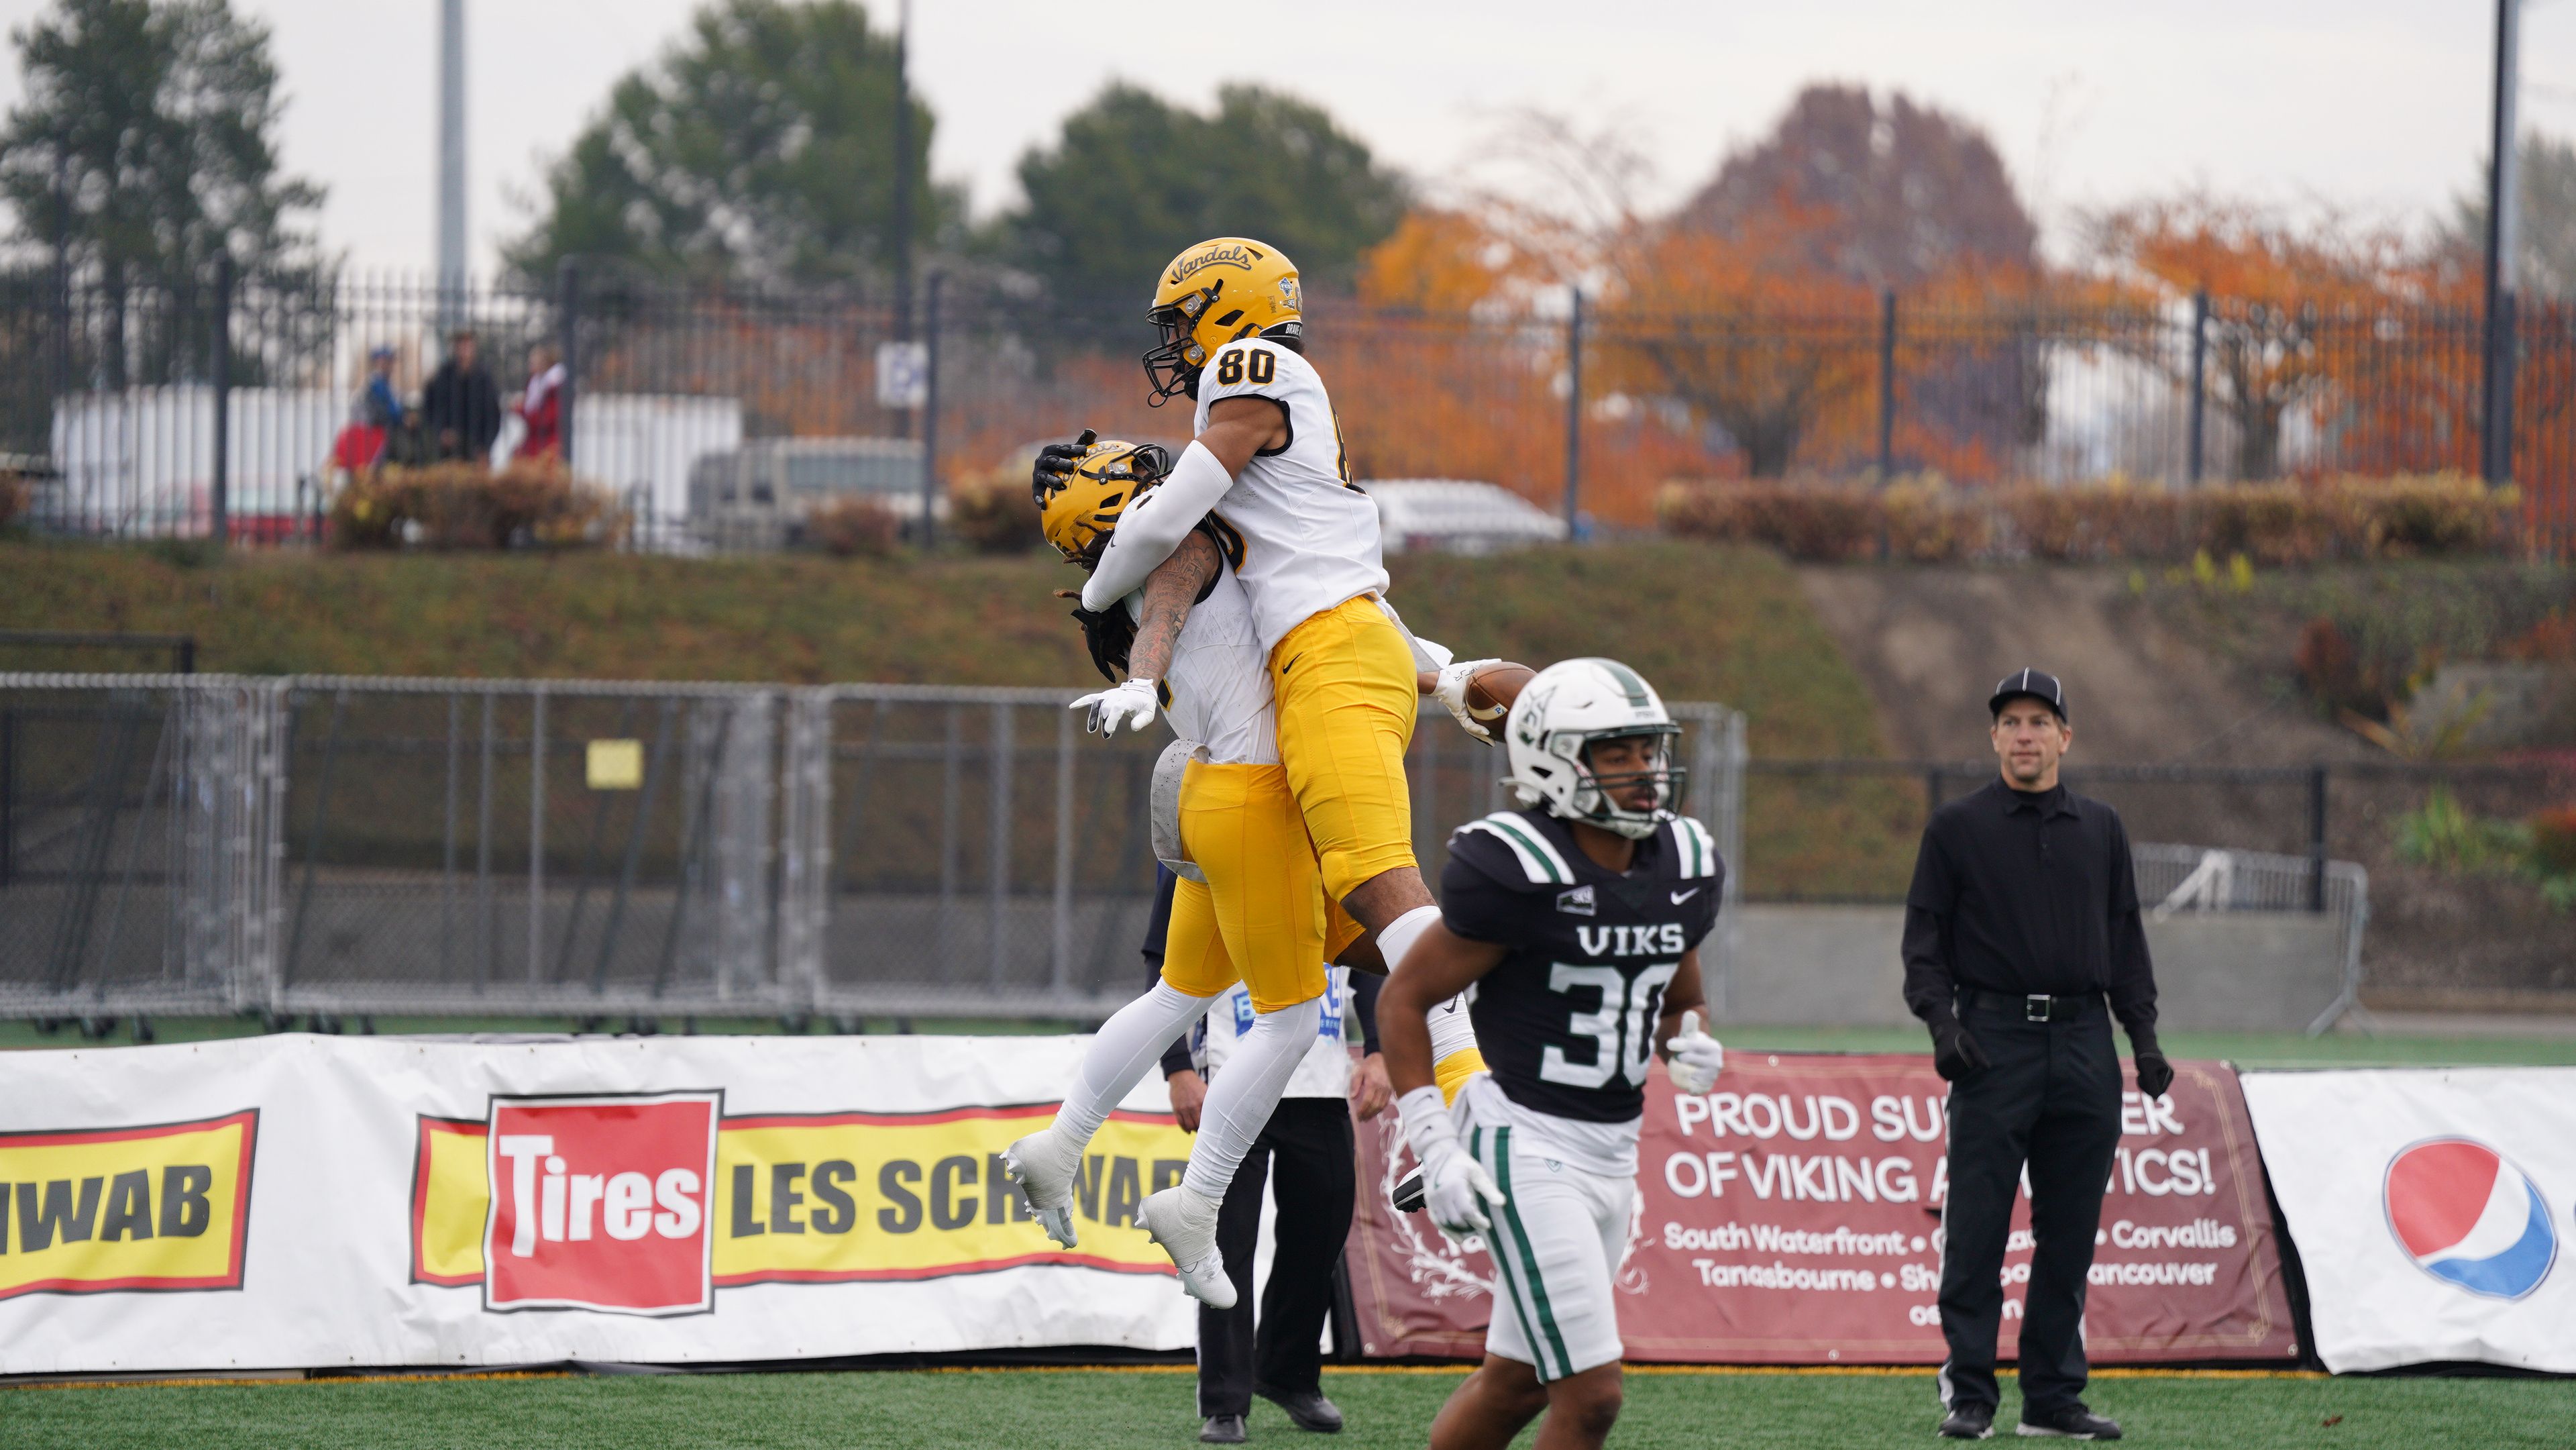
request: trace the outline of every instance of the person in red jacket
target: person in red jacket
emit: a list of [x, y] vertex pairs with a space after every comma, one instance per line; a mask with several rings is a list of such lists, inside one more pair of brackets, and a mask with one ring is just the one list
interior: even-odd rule
[[512, 404], [511, 411], [522, 420], [526, 432], [512, 456], [517, 459], [551, 459], [560, 455], [561, 395], [566, 373], [552, 345], [540, 344], [531, 348], [528, 356], [529, 380], [522, 399]]

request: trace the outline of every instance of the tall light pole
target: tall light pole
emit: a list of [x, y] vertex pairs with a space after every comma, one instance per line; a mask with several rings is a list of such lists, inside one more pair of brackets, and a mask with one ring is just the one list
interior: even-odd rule
[[439, 136], [436, 256], [439, 324], [442, 332], [450, 331], [463, 321], [467, 258], [466, 190], [467, 185], [464, 0], [440, 0]]
[[2484, 426], [2482, 436], [2482, 473], [2489, 485], [2504, 486], [2512, 477], [2514, 358], [2515, 265], [2519, 227], [2516, 100], [2518, 85], [2518, 35], [2521, 0], [2497, 0], [2496, 42], [2485, 285]]
[[911, 0], [903, 0], [898, 11], [898, 30], [895, 39], [895, 71], [893, 133], [894, 154], [892, 211], [893, 261], [898, 340], [911, 340], [913, 312], [913, 120], [908, 91], [908, 46]]

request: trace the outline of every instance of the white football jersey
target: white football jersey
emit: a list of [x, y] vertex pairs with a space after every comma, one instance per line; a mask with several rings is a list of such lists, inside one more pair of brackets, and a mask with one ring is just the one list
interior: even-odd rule
[[[1171, 695], [1165, 714], [1179, 738], [1204, 744], [1213, 763], [1278, 764], [1274, 697], [1266, 672], [1266, 652], [1256, 637], [1252, 604], [1233, 570], [1221, 565], [1208, 596], [1192, 608], [1177, 639], [1164, 682]], [[1123, 602], [1131, 617], [1141, 619], [1143, 596], [1141, 589]]]
[[1205, 432], [1212, 404], [1233, 397], [1266, 397], [1285, 408], [1291, 437], [1284, 448], [1252, 458], [1213, 511], [1243, 542], [1238, 571], [1251, 600], [1262, 657], [1296, 625], [1347, 600], [1387, 589], [1378, 512], [1368, 495], [1350, 486], [1337, 418], [1318, 374], [1300, 354], [1270, 341], [1247, 338], [1219, 348], [1200, 375], [1193, 434]]

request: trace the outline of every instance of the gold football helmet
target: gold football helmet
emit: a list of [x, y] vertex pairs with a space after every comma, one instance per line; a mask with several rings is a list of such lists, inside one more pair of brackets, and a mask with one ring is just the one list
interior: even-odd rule
[[1089, 570], [1097, 565], [1123, 511], [1138, 495], [1160, 482], [1171, 466], [1168, 450], [1159, 445], [1104, 440], [1090, 444], [1068, 473], [1052, 477], [1040, 500], [1044, 536], [1069, 561]]
[[1157, 406], [1175, 395], [1195, 395], [1198, 377], [1213, 352], [1227, 342], [1258, 334], [1302, 353], [1302, 290], [1296, 266], [1277, 249], [1249, 238], [1226, 237], [1203, 241], [1182, 251], [1164, 270], [1147, 316], [1159, 332], [1159, 342], [1142, 359], [1152, 384], [1151, 403]]

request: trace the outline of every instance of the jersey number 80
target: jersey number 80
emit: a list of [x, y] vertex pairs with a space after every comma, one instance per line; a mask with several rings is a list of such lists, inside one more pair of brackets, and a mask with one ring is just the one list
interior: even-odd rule
[[1569, 1062], [1561, 1045], [1550, 1045], [1544, 1050], [1538, 1074], [1543, 1081], [1592, 1090], [1608, 1084], [1614, 1072], [1623, 1074], [1631, 1085], [1642, 1087], [1646, 1081], [1663, 991], [1678, 970], [1678, 962], [1655, 964], [1638, 972], [1632, 980], [1615, 967], [1551, 964], [1549, 988], [1556, 995], [1587, 988], [1599, 991], [1598, 1010], [1572, 1012], [1568, 1024], [1568, 1037], [1591, 1039], [1595, 1046], [1591, 1063]]
[[1258, 350], [1237, 347], [1229, 349], [1219, 355], [1217, 362], [1217, 382], [1222, 386], [1233, 386], [1249, 379], [1254, 385], [1268, 385], [1276, 380], [1277, 356], [1266, 349]]

